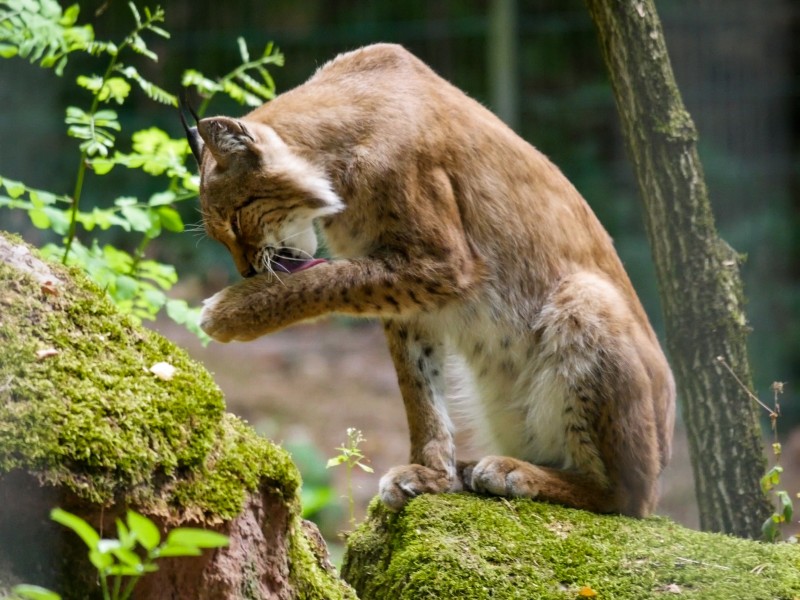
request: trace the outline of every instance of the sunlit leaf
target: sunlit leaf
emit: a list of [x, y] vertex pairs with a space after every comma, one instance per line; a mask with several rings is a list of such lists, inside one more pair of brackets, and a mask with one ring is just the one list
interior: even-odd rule
[[50, 518], [54, 521], [70, 529], [78, 535], [90, 549], [96, 548], [100, 540], [99, 534], [85, 521], [76, 515], [55, 507], [50, 514]]
[[158, 550], [158, 557], [162, 558], [171, 557], [175, 557], [198, 556], [202, 555], [202, 550], [195, 546], [183, 546], [175, 544], [170, 545], [166, 545]]
[[167, 537], [166, 546], [181, 546], [203, 548], [215, 548], [227, 546], [229, 543], [229, 538], [222, 534], [212, 531], [194, 528], [179, 528], [171, 530]]
[[15, 586], [12, 590], [13, 594], [25, 600], [61, 600], [61, 596], [55, 592], [39, 586], [24, 584]]
[[182, 232], [184, 229], [184, 224], [180, 215], [175, 209], [167, 206], [159, 206], [157, 212], [162, 226], [169, 231], [176, 232]]
[[133, 230], [141, 232], [147, 232], [152, 226], [152, 222], [149, 213], [145, 210], [136, 206], [126, 206], [121, 209], [122, 215], [129, 221]]
[[135, 535], [144, 548], [150, 551], [160, 543], [161, 535], [155, 524], [148, 518], [133, 511], [129, 510], [127, 514], [127, 520], [129, 528]]

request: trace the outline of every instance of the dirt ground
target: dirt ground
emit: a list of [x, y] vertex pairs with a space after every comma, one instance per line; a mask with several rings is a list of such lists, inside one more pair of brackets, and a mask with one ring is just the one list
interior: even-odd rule
[[[407, 462], [408, 446], [407, 427], [401, 398], [381, 327], [376, 323], [329, 320], [318, 323], [296, 326], [249, 343], [211, 344], [204, 348], [189, 333], [164, 321], [156, 326], [162, 333], [184, 347], [210, 370], [226, 396], [229, 410], [239, 415], [278, 442], [312, 441], [324, 457], [334, 456], [336, 447], [345, 440], [347, 427], [360, 428], [366, 439], [362, 449], [376, 471], [373, 475], [354, 470], [357, 517], [362, 516], [369, 500], [376, 494], [379, 477], [390, 467]], [[679, 422], [676, 434], [673, 460], [662, 478], [662, 492], [658, 512], [690, 527], [697, 527], [698, 518], [695, 506], [691, 469], [683, 427]], [[333, 470], [335, 486], [340, 497], [347, 495], [343, 470]]]

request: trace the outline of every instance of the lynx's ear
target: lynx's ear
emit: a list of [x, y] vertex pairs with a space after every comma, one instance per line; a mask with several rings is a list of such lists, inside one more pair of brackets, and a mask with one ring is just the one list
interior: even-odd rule
[[200, 120], [197, 127], [200, 136], [205, 143], [205, 147], [209, 150], [220, 167], [225, 168], [230, 166], [233, 161], [256, 156], [255, 139], [242, 122], [228, 117], [213, 117]]

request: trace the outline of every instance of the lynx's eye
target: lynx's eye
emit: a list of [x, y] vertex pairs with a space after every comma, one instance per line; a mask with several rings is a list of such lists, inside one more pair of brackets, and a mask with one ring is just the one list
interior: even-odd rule
[[234, 214], [231, 225], [232, 230], [234, 234], [237, 239], [241, 239], [240, 211], [237, 210]]

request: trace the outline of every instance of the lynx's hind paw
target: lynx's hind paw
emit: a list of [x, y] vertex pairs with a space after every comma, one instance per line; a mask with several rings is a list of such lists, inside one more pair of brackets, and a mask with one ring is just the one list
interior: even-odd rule
[[465, 485], [476, 492], [507, 497], [515, 497], [536, 498], [540, 491], [537, 483], [535, 471], [536, 467], [527, 462], [509, 457], [497, 456], [488, 456], [479, 461], [470, 471], [464, 470]]
[[451, 491], [459, 491], [461, 487], [459, 479], [442, 470], [436, 470], [420, 465], [413, 464], [391, 468], [381, 479], [379, 486], [379, 493], [382, 501], [390, 510], [399, 511], [411, 499], [423, 493], [441, 493]]

